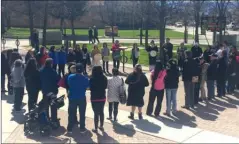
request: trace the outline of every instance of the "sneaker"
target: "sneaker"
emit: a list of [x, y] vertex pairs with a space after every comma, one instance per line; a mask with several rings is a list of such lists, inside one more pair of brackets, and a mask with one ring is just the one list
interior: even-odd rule
[[142, 113], [140, 113], [138, 114], [139, 120], [141, 120], [143, 119]]
[[106, 119], [111, 120], [112, 120], [112, 117], [109, 117]]
[[114, 122], [117, 122], [119, 120], [116, 118], [114, 118]]
[[104, 131], [104, 130], [103, 126], [102, 126], [98, 128], [102, 131]]
[[86, 128], [81, 128], [80, 131], [81, 133], [85, 133], [87, 131]]
[[128, 116], [128, 118], [134, 120], [134, 112], [133, 114], [131, 111], [130, 116]]
[[169, 117], [171, 116], [171, 114], [166, 112], [164, 113], [163, 114]]
[[189, 106], [182, 106], [182, 108], [190, 110], [188, 109], [190, 109]]
[[98, 130], [96, 129], [92, 129], [92, 132], [97, 133], [98, 133]]

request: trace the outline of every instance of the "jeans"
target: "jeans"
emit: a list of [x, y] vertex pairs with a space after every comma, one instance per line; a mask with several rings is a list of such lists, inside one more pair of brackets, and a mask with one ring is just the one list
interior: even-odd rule
[[104, 108], [105, 102], [91, 102], [92, 104], [92, 108], [94, 112], [94, 119], [95, 129], [99, 128], [98, 127], [98, 123], [100, 118], [100, 127], [103, 127], [104, 121]]
[[37, 103], [38, 98], [39, 90], [33, 89], [27, 89], [28, 93], [28, 109], [29, 111], [34, 108], [34, 107]]
[[194, 83], [194, 104], [198, 104], [199, 100], [200, 87], [200, 83], [198, 82], [199, 83]]
[[175, 112], [177, 107], [176, 94], [177, 96], [177, 89], [166, 89], [166, 99], [167, 103], [166, 101], [167, 107], [166, 112], [169, 113], [170, 113], [172, 107], [172, 111]]
[[[43, 95], [43, 100], [46, 101], [47, 101], [48, 105], [48, 109], [47, 107], [46, 111], [48, 118], [50, 118], [52, 122], [57, 122], [58, 121], [57, 114], [57, 109], [54, 105], [50, 106], [49, 104], [49, 100], [46, 95]], [[49, 108], [51, 111], [51, 112], [50, 114], [49, 112]], [[50, 115], [51, 114], [51, 117]]]
[[67, 130], [71, 131], [72, 130], [75, 123], [75, 120], [77, 111], [77, 107], [79, 108], [80, 118], [80, 129], [84, 129], [85, 127], [85, 116], [87, 103], [86, 102], [86, 98], [82, 99], [73, 99], [69, 100], [68, 115], [68, 123]]
[[[103, 61], [103, 69], [104, 71], [107, 70], [108, 73], [109, 70], [109, 62], [107, 61]], [[105, 68], [106, 66], [106, 69]]]
[[7, 90], [5, 88], [5, 75], [1, 75], [1, 91]]
[[195, 83], [194, 83], [190, 81], [184, 81], [185, 96], [185, 106], [187, 107], [194, 106], [195, 101], [194, 100], [194, 93], [195, 95], [194, 91], [195, 87]]
[[116, 120], [117, 119], [118, 109], [119, 102], [109, 102], [109, 118], [112, 118], [112, 111], [114, 115], [114, 119]]
[[235, 89], [236, 83], [235, 82], [235, 78], [237, 77], [233, 76], [229, 76], [228, 81], [228, 85], [227, 89], [228, 93], [233, 93]]
[[217, 80], [217, 85], [218, 95], [219, 97], [224, 96], [225, 96], [226, 92], [226, 91], [225, 87], [226, 89], [225, 83], [226, 85], [226, 81], [222, 79], [221, 80]]
[[208, 97], [209, 98], [214, 98], [215, 94], [215, 85], [214, 87], [215, 81], [213, 80], [208, 80], [207, 83]]
[[20, 111], [21, 109], [22, 103], [24, 92], [24, 87], [15, 87], [13, 88], [15, 97], [14, 102], [14, 107], [15, 111]]
[[157, 102], [154, 113], [155, 116], [158, 116], [161, 110], [163, 98], [164, 96], [164, 89], [162, 90], [154, 90], [153, 87], [150, 91], [149, 100], [147, 108], [147, 115], [151, 115], [153, 111], [154, 103], [156, 96], [157, 98]]
[[133, 69], [135, 66], [138, 62], [138, 58], [134, 58], [132, 59], [133, 63]]
[[113, 60], [113, 64], [114, 68], [115, 68], [119, 69], [120, 65], [120, 60]]
[[61, 72], [64, 77], [65, 73], [65, 64], [59, 64], [58, 67], [58, 74], [61, 75]]

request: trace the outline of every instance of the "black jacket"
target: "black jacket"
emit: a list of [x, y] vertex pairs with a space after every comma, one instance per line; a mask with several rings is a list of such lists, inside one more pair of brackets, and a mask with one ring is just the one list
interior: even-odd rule
[[185, 81], [192, 81], [192, 77], [194, 76], [198, 76], [198, 71], [197, 73], [198, 69], [198, 65], [197, 62], [193, 59], [189, 58], [191, 59], [185, 59], [183, 66], [182, 76], [182, 80]]
[[201, 48], [199, 47], [195, 47], [195, 46], [191, 48], [192, 53], [192, 57], [195, 58], [201, 56], [203, 52]]
[[35, 90], [38, 91], [41, 89], [41, 85], [40, 74], [39, 70], [25, 70], [24, 73], [24, 75], [26, 83], [26, 87], [27, 91]]
[[210, 63], [210, 56], [212, 53], [210, 49], [209, 50], [205, 50], [203, 54], [204, 60], [208, 63]]
[[10, 73], [10, 68], [6, 57], [2, 52], [1, 55], [1, 75], [4, 76], [5, 74], [9, 75]]
[[76, 63], [82, 62], [83, 58], [83, 54], [82, 50], [74, 50]]
[[71, 52], [73, 53], [68, 53], [67, 56], [67, 63], [71, 62], [75, 62], [76, 61], [76, 57], [75, 53]]
[[93, 30], [91, 28], [88, 32], [88, 35], [91, 39], [93, 36]]
[[90, 80], [90, 86], [91, 96], [91, 100], [99, 100], [104, 99], [106, 98], [106, 94], [105, 91], [107, 87], [107, 79], [103, 74], [102, 76], [92, 77]]
[[226, 57], [223, 57], [218, 60], [217, 75], [217, 79], [220, 80], [226, 80], [227, 68], [227, 66]]
[[208, 68], [207, 73], [207, 80], [216, 80], [217, 78], [217, 61], [215, 60], [211, 62]]
[[171, 59], [173, 56], [173, 45], [171, 43], [167, 43], [165, 46], [166, 51], [167, 50], [166, 54], [167, 54], [169, 59]]
[[153, 57], [150, 56], [150, 52], [153, 51], [159, 52], [158, 51], [158, 47], [156, 46], [152, 47], [150, 46], [146, 48], [146, 50], [149, 54], [149, 65], [155, 65], [156, 63], [157, 56]]
[[165, 88], [168, 89], [174, 89], [178, 88], [179, 78], [180, 74], [178, 68], [174, 68], [176, 69], [171, 69], [167, 70], [167, 74], [165, 78]]

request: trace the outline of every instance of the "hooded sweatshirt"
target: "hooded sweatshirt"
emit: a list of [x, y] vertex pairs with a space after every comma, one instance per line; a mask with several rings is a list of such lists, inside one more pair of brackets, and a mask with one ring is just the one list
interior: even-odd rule
[[12, 86], [16, 88], [17, 87], [23, 87], [25, 86], [24, 71], [24, 66], [21, 60], [18, 61], [21, 61], [21, 65], [20, 67], [16, 67], [15, 65], [16, 61], [15, 62], [11, 72], [12, 80], [11, 78]]

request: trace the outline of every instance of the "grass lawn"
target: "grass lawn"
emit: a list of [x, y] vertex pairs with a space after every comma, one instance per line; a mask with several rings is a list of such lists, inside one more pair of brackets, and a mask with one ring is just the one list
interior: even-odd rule
[[[139, 64], [146, 66], [148, 66], [149, 61], [148, 60], [148, 54], [144, 49], [140, 49], [140, 53]], [[130, 51], [126, 51], [125, 54], [128, 58], [128, 62], [126, 63], [132, 64], [132, 60], [130, 60], [131, 53]], [[180, 45], [174, 45], [173, 52], [174, 50], [173, 55], [173, 57], [176, 59], [177, 58], [176, 51], [179, 46]], [[93, 48], [94, 45], [90, 44], [87, 44], [88, 51], [91, 52]], [[126, 43], [122, 43], [122, 46], [132, 47], [132, 44]], [[206, 49], [207, 45], [200, 45], [200, 46], [203, 50], [204, 51]], [[191, 50], [192, 45], [185, 45], [189, 51], [190, 50]], [[62, 46], [60, 45], [55, 45], [56, 49], [58, 49]], [[99, 49], [102, 49], [102, 45], [101, 43], [98, 45]], [[108, 42], [108, 46], [110, 49], [112, 44], [110, 42], [109, 44]], [[48, 48], [52, 45], [47, 45], [47, 49]], [[82, 44], [79, 45], [82, 46]], [[138, 45], [139, 47], [139, 44]]]
[[[5, 37], [15, 38], [17, 37], [23, 39], [28, 39], [30, 35], [30, 33], [29, 28], [12, 28], [8, 30], [5, 35], [7, 36]], [[140, 31], [138, 30], [119, 30], [119, 37], [122, 38], [139, 38]], [[165, 35], [170, 38], [173, 39], [182, 39], [184, 36], [184, 34], [180, 32], [174, 31], [170, 29], [166, 29]], [[159, 38], [160, 32], [159, 34], [159, 30], [155, 30], [157, 29], [153, 30], [149, 30], [149, 38]], [[88, 35], [88, 29], [75, 29], [76, 36], [77, 35]], [[104, 37], [104, 29], [99, 29], [98, 32], [100, 37]], [[66, 32], [69, 36], [71, 33], [71, 29], [66, 29]], [[49, 29], [46, 31], [58, 30], [60, 29]], [[188, 36], [189, 40], [190, 39], [194, 37], [191, 35]]]

